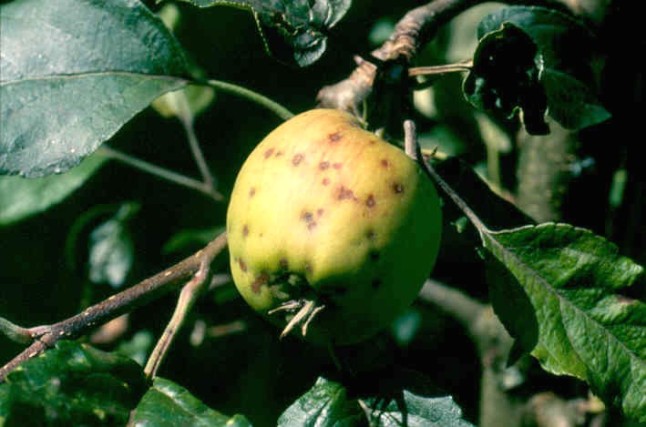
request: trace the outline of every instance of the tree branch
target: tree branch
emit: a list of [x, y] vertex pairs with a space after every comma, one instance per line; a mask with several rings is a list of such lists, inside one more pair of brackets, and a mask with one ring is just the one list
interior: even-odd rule
[[[398, 22], [388, 40], [381, 46], [370, 53], [378, 61], [390, 61], [404, 58], [409, 63], [417, 53], [418, 49], [426, 44], [440, 27], [462, 12], [478, 4], [486, 2], [490, 0], [435, 0], [411, 10]], [[377, 72], [377, 65], [359, 57], [354, 57], [357, 66], [348, 78], [332, 85], [326, 86], [321, 89], [317, 96], [318, 106], [326, 108], [334, 108], [351, 112], [358, 116], [359, 107], [370, 95]], [[523, 4], [547, 6], [561, 10], [569, 10], [568, 0], [502, 0], [508, 4]], [[451, 72], [468, 70], [468, 62], [459, 71], [454, 63], [448, 66]], [[415, 75], [421, 71], [417, 70], [411, 74]]]
[[[434, 0], [425, 5], [416, 8], [408, 12], [397, 24], [390, 38], [380, 47], [372, 52], [372, 56], [381, 61], [386, 61], [404, 58], [409, 62], [415, 55], [419, 47], [424, 45], [438, 28], [461, 12], [485, 0]], [[335, 108], [356, 113], [359, 106], [370, 94], [377, 71], [377, 66], [370, 62], [359, 58], [355, 69], [348, 78], [332, 85], [323, 87], [316, 96], [321, 107]]]
[[201, 266], [205, 263], [209, 264], [226, 246], [227, 241], [226, 234], [222, 233], [212, 241], [204, 248], [173, 266], [101, 302], [90, 307], [78, 314], [55, 324], [28, 329], [33, 340], [32, 344], [0, 369], [0, 383], [4, 381], [7, 375], [23, 362], [40, 354], [52, 346], [61, 339], [69, 339], [77, 337], [86, 332], [95, 325], [103, 323], [155, 299], [173, 290], [176, 286], [189, 280], [199, 271]]

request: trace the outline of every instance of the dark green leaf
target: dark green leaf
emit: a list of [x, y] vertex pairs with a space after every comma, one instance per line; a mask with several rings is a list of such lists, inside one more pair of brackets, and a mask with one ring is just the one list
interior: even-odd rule
[[[646, 307], [645, 303], [623, 295], [637, 280], [643, 277], [643, 268], [617, 253], [617, 247], [589, 231], [564, 224], [549, 223], [498, 232], [481, 231], [484, 244], [499, 261], [516, 277], [517, 283], [503, 282], [508, 287], [521, 285], [533, 308], [538, 328], [537, 342], [532, 353], [550, 373], [573, 375], [587, 381], [595, 392], [609, 403], [619, 405], [627, 416], [646, 422]], [[503, 319], [507, 325], [511, 321], [522, 323], [527, 322], [527, 313], [523, 310], [510, 311], [500, 306], [505, 301], [493, 299], [495, 311], [506, 310]], [[509, 328], [513, 334], [525, 333], [525, 328]]]
[[385, 407], [380, 399], [368, 399], [367, 402], [370, 408], [371, 425], [376, 425], [382, 427], [398, 427], [403, 425], [411, 427], [468, 427], [473, 425], [462, 419], [462, 411], [455, 403], [451, 397], [423, 397], [404, 390], [402, 399], [392, 399]]
[[250, 427], [251, 423], [243, 416], [239, 415], [228, 417], [208, 407], [182, 387], [168, 380], [161, 378], [156, 378], [152, 387], [148, 390], [135, 410], [133, 422], [135, 426], [173, 427], [177, 426], [214, 427], [222, 426], [231, 427]]
[[208, 7], [220, 5], [233, 6], [252, 10], [254, 16], [268, 53], [280, 60], [289, 64], [294, 64], [302, 67], [307, 66], [319, 59], [326, 49], [328, 30], [340, 21], [348, 10], [352, 0], [181, 0], [199, 7]]
[[0, 176], [0, 226], [10, 224], [24, 219], [41, 212], [60, 202], [79, 187], [96, 172], [105, 162], [105, 156], [90, 156], [77, 167], [64, 174], [34, 179], [29, 179], [13, 176]]
[[[549, 113], [557, 122], [569, 129], [578, 129], [607, 120], [609, 114], [596, 98], [596, 80], [598, 57], [594, 50], [596, 41], [593, 33], [581, 23], [570, 16], [556, 10], [539, 7], [514, 6], [501, 9], [483, 19], [478, 29], [478, 36], [481, 40], [474, 59], [474, 71], [478, 69], [476, 76], [468, 76], [472, 81], [464, 87], [468, 97], [473, 96], [473, 90], [484, 91], [487, 85], [496, 88], [494, 82], [500, 79], [500, 75], [510, 74], [514, 67], [531, 72], [527, 60], [528, 55], [534, 55], [536, 70], [546, 99]], [[515, 64], [511, 55], [502, 58], [479, 54], [482, 49], [488, 49], [487, 53], [496, 52], [490, 45], [493, 41], [505, 44], [503, 31], [511, 27], [518, 29], [528, 37], [535, 47], [527, 45], [523, 54], [521, 43], [516, 46], [520, 61]], [[505, 102], [512, 105], [525, 95], [507, 90]], [[536, 104], [536, 115], [540, 111], [541, 103]], [[492, 62], [488, 68], [483, 66], [488, 60]], [[531, 96], [525, 103], [531, 105], [533, 101]], [[500, 40], [490, 38], [497, 33]], [[523, 117], [527, 126], [529, 117]], [[517, 37], [516, 31], [510, 36]], [[477, 107], [483, 105], [473, 102]]]
[[348, 398], [346, 390], [341, 384], [327, 380], [323, 378], [319, 378], [311, 389], [290, 406], [278, 419], [278, 426], [290, 427], [295, 426], [328, 427], [355, 426], [363, 416], [357, 402]]
[[89, 279], [95, 283], [106, 283], [116, 288], [124, 284], [127, 275], [133, 263], [134, 253], [134, 246], [127, 222], [139, 208], [138, 204], [126, 203], [121, 206], [114, 216], [100, 225], [91, 232], [89, 243]]
[[597, 124], [610, 118], [610, 114], [599, 102], [595, 95], [588, 86], [576, 79], [570, 74], [553, 69], [545, 69], [541, 77], [542, 82], [549, 105], [549, 114], [566, 129], [580, 129]]
[[0, 419], [7, 426], [42, 425], [81, 425], [122, 426], [126, 424], [131, 409], [135, 406], [144, 390], [145, 382], [140, 366], [128, 358], [115, 354], [106, 353], [85, 345], [70, 341], [59, 341], [54, 349], [24, 363], [6, 377], [6, 382], [0, 385]]
[[117, 131], [136, 114], [161, 94], [185, 86], [188, 69], [182, 49], [160, 20], [137, 0], [117, 0], [106, 2], [83, 0], [23, 0], [2, 5], [0, 17], [2, 54], [0, 66], [0, 120], [3, 125], [0, 134], [0, 173], [36, 177], [66, 171], [77, 164]]

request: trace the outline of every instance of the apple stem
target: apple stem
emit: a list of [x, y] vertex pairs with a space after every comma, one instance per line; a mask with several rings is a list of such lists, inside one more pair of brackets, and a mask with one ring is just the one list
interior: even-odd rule
[[[425, 160], [418, 141], [415, 123], [411, 120], [405, 120], [403, 124], [405, 136], [405, 150], [408, 156], [418, 163], [429, 179], [437, 184], [441, 189], [456, 205], [476, 228], [481, 237], [485, 233], [491, 232], [488, 228], [471, 208], [467, 204], [435, 170], [431, 164]], [[432, 158], [436, 150], [430, 153]]]

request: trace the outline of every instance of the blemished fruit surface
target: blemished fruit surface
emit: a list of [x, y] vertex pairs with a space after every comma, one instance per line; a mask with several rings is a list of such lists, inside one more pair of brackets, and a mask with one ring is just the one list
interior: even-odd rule
[[[314, 301], [319, 309], [307, 324], [305, 339], [322, 344], [345, 345], [365, 340], [386, 326], [414, 300], [433, 266], [439, 249], [441, 228], [441, 211], [439, 198], [433, 186], [414, 161], [401, 150], [362, 128], [354, 117], [338, 110], [316, 109], [299, 114], [277, 127], [253, 150], [240, 170], [231, 196], [227, 218], [231, 270], [236, 287], [250, 306], [279, 326], [286, 326], [305, 301]], [[294, 333], [302, 336], [302, 328], [295, 328]]]

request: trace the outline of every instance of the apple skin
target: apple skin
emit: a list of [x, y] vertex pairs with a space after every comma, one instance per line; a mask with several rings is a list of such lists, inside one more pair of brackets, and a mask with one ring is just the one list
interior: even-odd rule
[[[282, 328], [296, 315], [292, 310], [269, 312], [292, 301], [315, 301], [324, 307], [308, 326], [305, 339], [318, 344], [347, 345], [368, 339], [385, 327], [414, 300], [431, 271], [439, 250], [442, 224], [440, 201], [434, 187], [415, 162], [401, 150], [362, 128], [354, 117], [344, 112], [330, 109], [316, 109], [299, 114], [277, 127], [250, 154], [238, 174], [228, 207], [227, 218], [231, 272], [238, 291], [252, 308]], [[295, 328], [295, 334], [302, 336], [301, 328]]]

